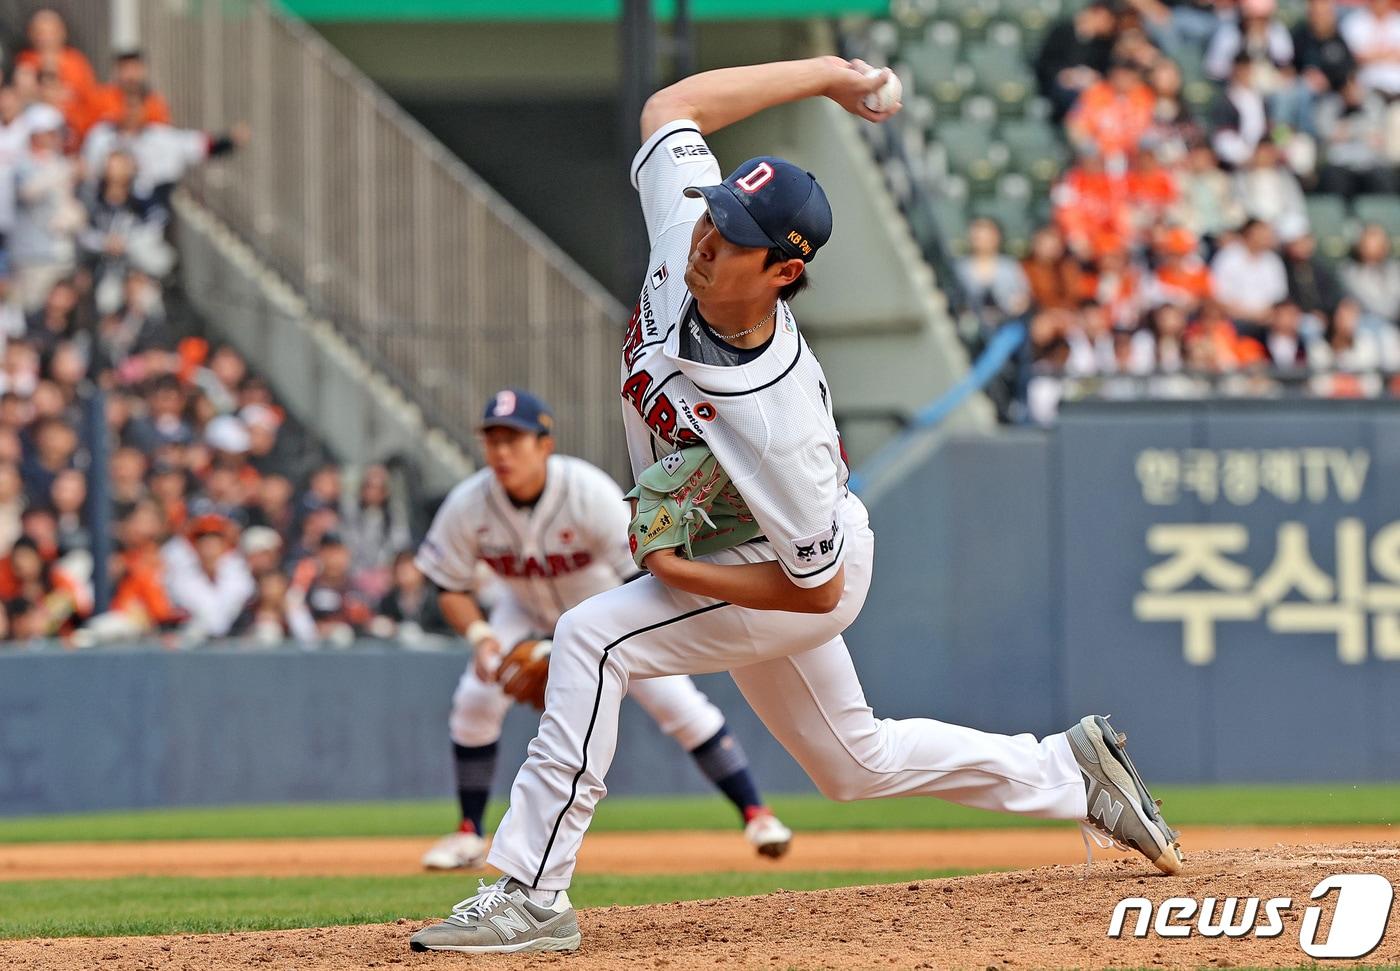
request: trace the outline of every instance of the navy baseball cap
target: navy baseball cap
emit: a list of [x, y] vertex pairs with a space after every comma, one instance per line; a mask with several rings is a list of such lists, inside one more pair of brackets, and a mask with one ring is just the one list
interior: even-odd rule
[[507, 427], [538, 434], [551, 434], [553, 419], [549, 407], [540, 399], [529, 392], [517, 389], [505, 389], [496, 393], [487, 403], [479, 428]]
[[776, 247], [789, 257], [811, 262], [817, 250], [829, 240], [832, 229], [832, 213], [827, 197], [814, 176], [800, 167], [780, 158], [763, 156], [745, 161], [720, 184], [686, 188], [684, 195], [693, 198], [704, 198], [716, 228], [725, 239], [740, 246], [768, 248]]

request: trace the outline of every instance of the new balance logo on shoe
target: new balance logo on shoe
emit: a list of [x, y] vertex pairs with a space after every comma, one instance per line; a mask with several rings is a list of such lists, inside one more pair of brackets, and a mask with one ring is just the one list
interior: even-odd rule
[[1119, 819], [1125, 808], [1125, 804], [1112, 798], [1107, 790], [1101, 788], [1090, 813], [1091, 818], [1098, 818], [1110, 831], [1116, 827]]
[[514, 939], [518, 932], [523, 932], [531, 929], [531, 925], [516, 909], [508, 909], [501, 914], [490, 917], [489, 921], [502, 936], [504, 940], [509, 941]]

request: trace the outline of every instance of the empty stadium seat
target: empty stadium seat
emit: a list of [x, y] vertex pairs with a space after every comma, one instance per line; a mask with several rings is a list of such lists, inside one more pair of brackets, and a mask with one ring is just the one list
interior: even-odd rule
[[985, 43], [968, 48], [965, 57], [975, 76], [977, 89], [995, 98], [1003, 116], [1017, 116], [1024, 113], [1025, 105], [1034, 92], [1034, 81], [1019, 54], [1012, 55], [1006, 47], [991, 43]]
[[1047, 121], [1025, 119], [1003, 121], [999, 131], [999, 138], [1008, 148], [1010, 155], [1010, 169], [1025, 173], [1039, 189], [1043, 190], [1049, 187], [1058, 176], [1065, 162], [1067, 152], [1056, 131]]
[[1353, 204], [1353, 211], [1358, 220], [1364, 223], [1376, 223], [1383, 227], [1393, 239], [1400, 239], [1400, 200], [1390, 195], [1363, 195], [1355, 198]]
[[993, 141], [991, 126], [979, 122], [962, 119], [950, 119], [939, 124], [935, 134], [936, 143], [944, 152], [950, 172], [964, 176], [968, 181], [974, 194], [988, 194], [994, 188], [997, 177], [1004, 171], [1009, 157], [1006, 147]]
[[1345, 199], [1338, 195], [1310, 195], [1305, 201], [1312, 230], [1317, 240], [1319, 252], [1328, 259], [1337, 260], [1344, 256], [1349, 245], [1351, 233]]

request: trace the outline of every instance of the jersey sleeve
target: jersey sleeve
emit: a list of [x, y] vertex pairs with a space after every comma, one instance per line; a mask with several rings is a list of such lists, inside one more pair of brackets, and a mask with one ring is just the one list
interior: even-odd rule
[[470, 522], [474, 491], [471, 481], [460, 485], [444, 500], [415, 556], [415, 564], [424, 575], [445, 592], [469, 592], [477, 585], [475, 568], [478, 560], [474, 531]]
[[750, 476], [733, 480], [770, 543], [782, 568], [796, 586], [807, 588], [818, 587], [835, 575], [844, 559], [845, 537], [840, 509], [841, 487], [837, 478], [841, 460], [828, 444], [809, 441], [787, 445], [774, 441]]
[[676, 120], [660, 127], [638, 150], [631, 167], [631, 182], [638, 192], [650, 242], [654, 244], [663, 233], [677, 224], [694, 222], [705, 209], [704, 200], [686, 198], [682, 193], [687, 187], [717, 184], [722, 181], [719, 165], [694, 121]]

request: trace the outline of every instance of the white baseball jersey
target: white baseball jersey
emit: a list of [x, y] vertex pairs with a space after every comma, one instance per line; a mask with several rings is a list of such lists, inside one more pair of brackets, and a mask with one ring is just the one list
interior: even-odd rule
[[626, 545], [630, 511], [619, 487], [605, 472], [580, 459], [556, 454], [548, 458], [546, 486], [532, 508], [516, 507], [489, 468], [479, 471], [455, 487], [440, 507], [415, 559], [418, 568], [444, 591], [475, 592], [477, 562], [485, 563], [527, 614], [538, 632], [550, 632], [565, 611], [593, 595], [616, 586], [638, 572]]
[[545, 711], [487, 860], [492, 866], [538, 889], [566, 889], [617, 745], [617, 709], [628, 690], [655, 678], [726, 670], [768, 728], [826, 795], [839, 799], [930, 795], [967, 805], [1061, 819], [1082, 818], [1088, 809], [1081, 775], [1067, 736], [994, 735], [925, 718], [875, 718], [841, 633], [857, 616], [869, 589], [875, 541], [862, 503], [845, 489], [846, 476], [824, 376], [783, 304], [773, 340], [757, 354], [722, 346], [696, 317], [683, 279], [693, 226], [705, 203], [682, 196], [685, 186], [719, 183], [720, 171], [694, 122], [677, 121], [660, 128], [642, 147], [632, 168], [653, 246], [648, 276], [627, 334], [622, 373], [627, 440], [635, 472], [674, 449], [703, 440], [738, 486], [770, 542], [739, 545], [706, 558], [724, 566], [777, 560], [796, 584], [820, 585], [844, 566], [841, 598], [830, 613], [800, 613], [744, 607], [667, 587], [649, 575], [592, 598], [571, 612], [555, 634]]
[[660, 128], [639, 151], [632, 168], [652, 246], [648, 276], [629, 324], [624, 345], [621, 394], [629, 454], [635, 475], [678, 447], [702, 442], [709, 447], [743, 496], [792, 582], [810, 588], [830, 580], [842, 560], [847, 470], [832, 413], [831, 397], [823, 370], [799, 332], [789, 306], [779, 302], [774, 338], [753, 360], [732, 365], [705, 363], [686, 354], [682, 345], [711, 342], [684, 281], [694, 223], [705, 211], [704, 200], [683, 197], [684, 188], [721, 183], [720, 168], [693, 121], [675, 121]]

